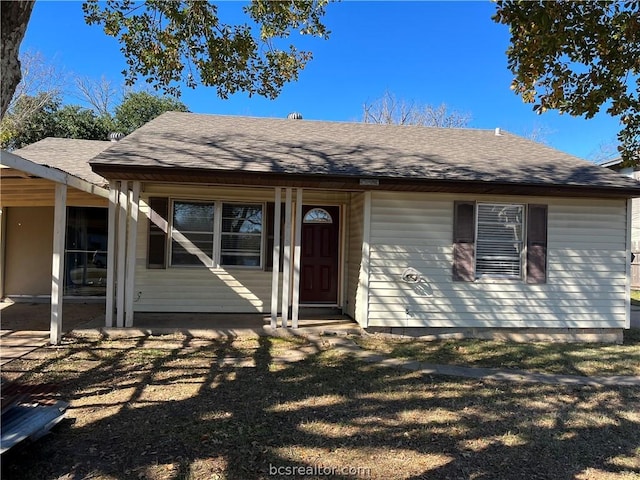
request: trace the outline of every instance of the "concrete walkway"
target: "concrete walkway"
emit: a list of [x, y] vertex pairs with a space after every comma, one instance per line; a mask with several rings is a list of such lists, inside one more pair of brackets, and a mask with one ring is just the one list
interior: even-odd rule
[[[0, 366], [4, 365], [31, 352], [36, 349], [48, 345], [50, 336], [49, 332], [50, 324], [51, 308], [49, 303], [16, 303], [9, 301], [1, 301], [0, 306]], [[65, 302], [63, 308], [63, 331], [68, 332], [97, 317], [104, 318], [104, 304], [94, 303]]]
[[[300, 325], [299, 329], [282, 328], [272, 329], [268, 326], [248, 328], [238, 328], [244, 323], [236, 324], [234, 328], [225, 327], [213, 329], [192, 328], [197, 324], [190, 323], [188, 328], [152, 328], [110, 329], [100, 328], [92, 331], [84, 330], [75, 333], [106, 336], [113, 338], [128, 338], [142, 336], [181, 333], [200, 338], [217, 338], [227, 336], [300, 336], [310, 341], [313, 345], [294, 348], [273, 358], [275, 363], [294, 363], [302, 360], [313, 354], [329, 349], [347, 355], [352, 355], [368, 363], [374, 363], [382, 366], [418, 372], [424, 375], [438, 375], [477, 379], [525, 383], [533, 383], [574, 386], [640, 386], [640, 376], [597, 376], [593, 377], [539, 373], [513, 369], [486, 368], [436, 364], [392, 358], [360, 348], [348, 335], [363, 334], [352, 322], [341, 319], [317, 321], [308, 320]], [[242, 364], [247, 359], [234, 359]]]
[[36, 349], [44, 346], [49, 343], [49, 332], [43, 331], [22, 331], [0, 330], [0, 366], [1, 366], [25, 355]]
[[348, 338], [335, 338], [329, 339], [322, 337], [314, 340], [329, 342], [333, 349], [342, 353], [352, 355], [368, 363], [375, 363], [383, 366], [403, 369], [418, 372], [425, 375], [442, 375], [478, 379], [527, 383], [535, 383], [559, 385], [590, 386], [640, 386], [640, 376], [604, 376], [590, 377], [574, 375], [565, 375], [538, 373], [512, 369], [469, 367], [450, 365], [444, 365], [390, 358], [361, 348]]

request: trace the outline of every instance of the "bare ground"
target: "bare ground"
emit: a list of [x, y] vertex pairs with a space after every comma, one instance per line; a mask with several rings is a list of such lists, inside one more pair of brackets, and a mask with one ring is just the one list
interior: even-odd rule
[[421, 375], [364, 363], [331, 349], [329, 344], [314, 345], [304, 340], [266, 337], [247, 339], [200, 339], [177, 335], [115, 340], [74, 339], [66, 345], [41, 349], [6, 366], [2, 377], [24, 383], [55, 383], [62, 398], [72, 402], [65, 421], [36, 443], [18, 446], [2, 457], [2, 479], [221, 479], [324, 478], [429, 479], [634, 479], [640, 477], [640, 389], [527, 385]]

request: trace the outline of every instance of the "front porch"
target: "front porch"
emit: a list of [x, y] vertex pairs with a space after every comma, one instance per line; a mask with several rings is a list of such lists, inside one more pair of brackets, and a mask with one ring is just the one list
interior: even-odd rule
[[106, 294], [105, 330], [161, 328], [155, 313], [173, 315], [197, 330], [211, 330], [209, 317], [222, 324], [221, 330], [261, 330], [268, 327], [272, 333], [278, 327], [304, 328], [317, 326], [318, 311], [324, 322], [327, 311], [339, 314], [339, 320], [358, 319], [356, 293], [363, 284], [361, 266], [363, 254], [365, 193], [269, 186], [230, 187], [218, 184], [193, 184], [187, 185], [119, 180], [110, 182], [109, 225]]
[[[74, 333], [81, 335], [102, 334], [113, 338], [122, 337], [163, 335], [180, 333], [190, 337], [207, 338], [280, 335], [286, 333], [323, 335], [325, 334], [342, 335], [363, 333], [359, 325], [347, 316], [330, 309], [308, 309], [302, 308], [299, 313], [298, 327], [294, 329], [272, 328], [270, 314], [176, 313], [163, 313], [139, 312], [135, 314], [134, 326], [129, 328], [104, 327], [104, 319], [99, 317], [75, 330]], [[277, 325], [281, 324], [280, 316]]]

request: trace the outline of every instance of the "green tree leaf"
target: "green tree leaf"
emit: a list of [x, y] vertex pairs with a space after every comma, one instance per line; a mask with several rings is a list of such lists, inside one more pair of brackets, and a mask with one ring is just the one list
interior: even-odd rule
[[160, 97], [152, 95], [146, 92], [132, 92], [125, 95], [123, 102], [115, 108], [114, 123], [114, 129], [123, 133], [128, 134], [166, 111], [175, 111], [188, 112], [188, 107], [178, 100], [170, 97]]
[[640, 160], [640, 1], [620, 2], [609, 1], [587, 2], [558, 2], [498, 0], [494, 21], [509, 26], [511, 35], [510, 46], [507, 51], [508, 66], [514, 75], [512, 89], [528, 103], [534, 103], [533, 109], [539, 113], [552, 109], [575, 116], [591, 118], [603, 109], [612, 116], [619, 118], [621, 127], [618, 137], [620, 153], [627, 164], [637, 164]]
[[249, 22], [238, 25], [222, 24], [215, 4], [199, 0], [148, 0], [143, 4], [129, 0], [115, 0], [104, 3], [97, 0], [89, 0], [83, 4], [86, 23], [101, 25], [107, 35], [118, 38], [128, 66], [124, 72], [126, 84], [132, 85], [141, 77], [154, 88], [179, 97], [181, 81], [191, 88], [199, 84], [216, 87], [218, 95], [223, 99], [239, 91], [275, 98], [286, 83], [297, 79], [299, 73], [312, 57], [310, 52], [297, 50], [293, 45], [279, 48], [277, 40], [287, 38], [294, 29], [302, 34], [328, 38], [329, 33], [321, 21], [327, 0], [275, 2], [263, 0], [252, 1], [245, 9]]

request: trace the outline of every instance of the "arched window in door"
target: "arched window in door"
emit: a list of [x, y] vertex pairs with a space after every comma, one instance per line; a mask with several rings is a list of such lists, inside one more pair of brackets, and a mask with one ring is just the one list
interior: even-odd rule
[[304, 223], [322, 223], [326, 224], [329, 223], [333, 223], [333, 220], [331, 216], [325, 209], [316, 207], [317, 208], [313, 208], [306, 213], [303, 220]]

